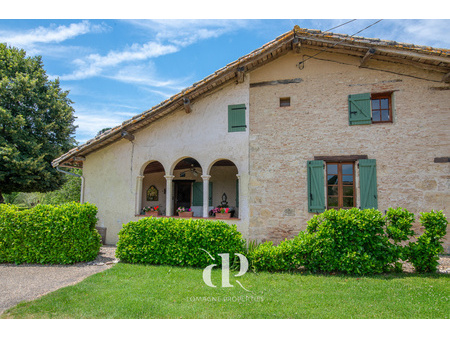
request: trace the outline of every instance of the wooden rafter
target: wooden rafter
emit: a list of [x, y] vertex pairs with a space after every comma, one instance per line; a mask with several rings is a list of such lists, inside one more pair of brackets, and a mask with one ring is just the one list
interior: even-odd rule
[[245, 67], [241, 66], [243, 67], [238, 67], [236, 73], [237, 83], [243, 83], [245, 78], [245, 71], [244, 73]]
[[134, 140], [135, 139], [134, 135], [133, 135], [129, 133], [125, 130], [122, 130], [121, 133], [121, 137], [126, 139], [130, 141], [130, 142]]
[[191, 113], [192, 110], [191, 105], [189, 98], [184, 97], [186, 98], [183, 99], [183, 103], [185, 111], [187, 114]]
[[292, 48], [295, 52], [295, 53], [299, 54], [301, 51], [301, 43], [299, 38], [298, 37], [294, 37], [294, 39], [292, 41]]
[[442, 82], [449, 83], [450, 83], [450, 72], [446, 74], [445, 74], [442, 79]]
[[375, 54], [376, 50], [377, 49], [371, 48], [366, 52], [366, 53], [362, 59], [361, 59], [360, 63], [360, 67], [365, 67], [367, 63], [372, 57]]

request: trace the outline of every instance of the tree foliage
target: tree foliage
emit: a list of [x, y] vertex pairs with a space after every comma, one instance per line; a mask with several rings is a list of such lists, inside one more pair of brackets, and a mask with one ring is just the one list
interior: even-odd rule
[[[65, 182], [59, 189], [45, 193], [33, 192], [29, 193], [21, 192], [15, 192], [3, 195], [5, 204], [13, 204], [21, 208], [26, 209], [31, 208], [39, 204], [45, 204], [58, 205], [73, 202], [80, 202], [81, 180], [78, 176], [66, 175], [64, 177]], [[81, 169], [70, 169], [69, 171], [75, 174], [81, 175], [82, 173]]]
[[[42, 201], [43, 204], [47, 204], [58, 205], [71, 202], [80, 202], [81, 179], [78, 177], [70, 175], [65, 175], [65, 182], [60, 189], [46, 193]], [[71, 169], [69, 171], [75, 174], [82, 175], [81, 169]]]
[[48, 79], [40, 56], [27, 57], [25, 51], [0, 43], [0, 203], [3, 199], [1, 193], [22, 192], [43, 192], [55, 190], [64, 183], [63, 175], [51, 167], [51, 161], [70, 149], [76, 144], [73, 136], [75, 129], [72, 102], [68, 97], [68, 91], [63, 91], [60, 87], [58, 79], [52, 81]]

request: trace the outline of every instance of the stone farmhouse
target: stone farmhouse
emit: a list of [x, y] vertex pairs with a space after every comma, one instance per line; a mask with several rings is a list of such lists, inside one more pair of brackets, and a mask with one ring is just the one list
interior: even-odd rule
[[[448, 130], [450, 123], [450, 50], [304, 29], [297, 27], [220, 69], [204, 79], [146, 111], [128, 120], [54, 160], [53, 167], [83, 168], [82, 200], [98, 205], [99, 226], [106, 229], [106, 243], [115, 244], [123, 224], [144, 217], [140, 212], [144, 206], [159, 206], [162, 217], [175, 215], [178, 207], [192, 208], [194, 217], [210, 217], [210, 210], [225, 202], [233, 211], [233, 217], [225, 222], [234, 223], [246, 238], [260, 242], [270, 240], [276, 242], [293, 237], [306, 228], [307, 219], [328, 208], [376, 208], [383, 212], [390, 207], [404, 207], [418, 216], [421, 211], [444, 210], [447, 216], [450, 212], [450, 141]], [[444, 247], [450, 252], [448, 234]]]

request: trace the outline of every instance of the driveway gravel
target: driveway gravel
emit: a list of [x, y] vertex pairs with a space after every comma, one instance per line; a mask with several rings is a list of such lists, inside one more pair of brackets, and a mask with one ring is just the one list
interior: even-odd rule
[[0, 264], [0, 315], [7, 309], [23, 301], [27, 301], [32, 300], [63, 287], [77, 283], [89, 276], [105, 270], [113, 266], [118, 261], [115, 257], [115, 246], [103, 245], [95, 261], [78, 263], [71, 265], [51, 265], [29, 264], [16, 265], [14, 264]]

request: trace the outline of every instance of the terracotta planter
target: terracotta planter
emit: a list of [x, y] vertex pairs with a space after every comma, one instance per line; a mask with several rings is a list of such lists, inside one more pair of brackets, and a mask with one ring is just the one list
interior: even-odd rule
[[147, 216], [152, 216], [154, 217], [159, 216], [159, 212], [157, 211], [146, 211], [145, 214]]
[[216, 213], [215, 216], [215, 218], [220, 219], [230, 219], [231, 217], [231, 213]]
[[178, 213], [179, 217], [190, 218], [194, 217], [193, 216], [193, 212], [192, 211], [190, 212], [184, 211], [186, 212], [180, 212]]

